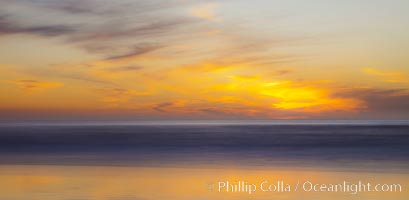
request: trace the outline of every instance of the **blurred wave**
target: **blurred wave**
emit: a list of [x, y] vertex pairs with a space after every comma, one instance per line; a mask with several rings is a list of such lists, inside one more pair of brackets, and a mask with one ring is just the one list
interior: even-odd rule
[[0, 126], [0, 164], [46, 164], [69, 165], [171, 165], [188, 164], [219, 165], [225, 163], [246, 166], [290, 166], [294, 167], [305, 166], [327, 166], [341, 168], [358, 168], [362, 167], [376, 169], [390, 168], [405, 169], [409, 168], [409, 125], [402, 123], [379, 123], [375, 124], [367, 123], [304, 123], [282, 124], [253, 123], [205, 123], [191, 124], [187, 123], [171, 124], [107, 124], [85, 123], [57, 124], [11, 124]]

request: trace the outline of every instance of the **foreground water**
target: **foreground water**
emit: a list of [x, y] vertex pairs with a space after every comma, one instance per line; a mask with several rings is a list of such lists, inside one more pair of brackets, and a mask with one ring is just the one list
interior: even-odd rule
[[[97, 124], [93, 123], [71, 124], [9, 124], [0, 126], [0, 199], [14, 200], [33, 199], [64, 199], [71, 200], [94, 199], [120, 200], [135, 199], [328, 199], [407, 199], [409, 178], [409, 126], [404, 123], [321, 123], [272, 124], [264, 123], [250, 123], [148, 124]], [[355, 191], [352, 186], [361, 182], [363, 184], [371, 183], [373, 188], [376, 184], [391, 186], [399, 184], [401, 191]], [[308, 191], [310, 183], [328, 186], [346, 183], [350, 190], [346, 191]], [[251, 193], [243, 189], [255, 185], [257, 190]], [[264, 191], [267, 185], [273, 185], [274, 191]], [[289, 186], [288, 191], [280, 191], [280, 185]], [[244, 186], [239, 190], [234, 185]], [[261, 183], [268, 181], [262, 188]], [[226, 186], [227, 181], [231, 187]]]

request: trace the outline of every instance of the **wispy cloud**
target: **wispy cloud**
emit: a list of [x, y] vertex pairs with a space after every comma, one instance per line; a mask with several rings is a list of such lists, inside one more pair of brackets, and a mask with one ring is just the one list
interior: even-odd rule
[[47, 89], [53, 88], [57, 88], [63, 86], [64, 84], [56, 82], [47, 82], [36, 80], [27, 79], [24, 79], [20, 80], [13, 80], [8, 82], [18, 85], [20, 88], [21, 89], [27, 91]]
[[379, 78], [380, 80], [385, 82], [400, 83], [408, 82], [409, 80], [409, 78], [402, 73], [398, 72], [394, 72], [382, 71], [377, 69], [371, 68], [363, 68], [362, 70], [365, 74], [372, 75]]
[[[102, 60], [113, 61], [129, 59], [147, 54], [160, 54], [166, 52], [166, 56], [172, 60], [176, 54], [181, 62], [186, 62], [193, 59], [197, 61], [206, 59], [211, 62], [223, 62], [227, 64], [232, 64], [246, 62], [253, 65], [273, 65], [277, 63], [290, 62], [294, 59], [291, 55], [273, 54], [270, 50], [277, 47], [282, 43], [291, 42], [295, 39], [283, 38], [272, 35], [263, 38], [253, 30], [247, 30], [244, 26], [225, 21], [223, 26], [202, 25], [202, 19], [219, 20], [216, 11], [221, 3], [202, 3], [195, 1], [165, 1], [161, 0], [145, 1], [101, 1], [89, 0], [81, 1], [77, 0], [57, 1], [35, 1], [23, 0], [21, 1], [12, 1], [0, 2], [0, 12], [5, 14], [0, 15], [0, 34], [25, 34], [34, 35], [46, 38], [59, 36], [59, 39], [68, 45], [81, 48], [92, 54], [98, 55]], [[180, 51], [174, 46], [191, 46], [191, 48]], [[189, 13], [185, 11], [190, 8]]]
[[154, 51], [160, 48], [161, 48], [161, 46], [147, 45], [142, 45], [134, 47], [131, 51], [130, 49], [130, 51], [123, 54], [111, 56], [104, 59], [106, 60], [115, 60], [131, 58], [144, 54]]
[[3, 34], [32, 34], [42, 36], [59, 36], [64, 35], [71, 34], [75, 32], [75, 27], [73, 26], [59, 25], [58, 24], [54, 25], [21, 25], [17, 23], [12, 21], [5, 15], [1, 16], [0, 17], [0, 35]]
[[[18, 0], [0, 0], [0, 37], [8, 43], [2, 49], [5, 53], [4, 65], [11, 65], [1, 70], [1, 79], [8, 80], [4, 87], [8, 89], [31, 91], [56, 88], [66, 91], [71, 105], [81, 107], [89, 106], [95, 110], [113, 107], [119, 112], [138, 109], [138, 113], [149, 113], [153, 115], [195, 116], [200, 115], [213, 117], [222, 116], [273, 118], [301, 117], [342, 116], [362, 111], [392, 113], [408, 113], [408, 94], [406, 90], [384, 90], [377, 88], [368, 89], [356, 88], [350, 85], [344, 87], [341, 82], [325, 83], [311, 70], [328, 73], [322, 61], [301, 62], [311, 58], [308, 53], [322, 52], [323, 48], [309, 47], [302, 44], [316, 38], [307, 36], [309, 29], [282, 23], [274, 24], [273, 20], [262, 21], [265, 14], [243, 12], [247, 4], [240, 4], [238, 12], [233, 12], [235, 1], [222, 2], [218, 1], [128, 0], [115, 1], [109, 0]], [[401, 72], [368, 68], [362, 68], [359, 78], [369, 77], [382, 82], [391, 82], [385, 88], [408, 82], [407, 70]], [[24, 59], [25, 53], [21, 50], [27, 40], [27, 48], [42, 50], [40, 58]], [[329, 61], [327, 53], [318, 59]], [[45, 103], [37, 101], [26, 105], [41, 105]], [[344, 78], [341, 73], [333, 76], [338, 80]], [[28, 102], [17, 96], [20, 105]], [[6, 51], [8, 46], [12, 46], [10, 53]], [[45, 95], [43, 99], [56, 99]], [[341, 70], [352, 70], [347, 67]], [[337, 70], [332, 73], [342, 72]]]
[[292, 70], [286, 69], [281, 69], [277, 70], [273, 73], [276, 75], [284, 75], [294, 72]]
[[60, 66], [56, 65], [58, 66], [54, 66], [44, 67], [40, 69], [37, 68], [33, 69], [26, 69], [21, 71], [21, 73], [29, 74], [34, 76], [41, 77], [68, 79], [72, 80], [89, 82], [97, 84], [108, 85], [116, 85], [112, 81], [103, 79], [92, 74], [90, 70], [92, 69], [88, 69], [84, 70], [84, 66], [69, 66], [71, 67]]
[[193, 8], [190, 10], [190, 14], [193, 16], [203, 19], [214, 21], [216, 21], [220, 20], [220, 19], [216, 17], [216, 10], [220, 5], [216, 3], [207, 3], [209, 4], [204, 4]]
[[[187, 18], [182, 14], [170, 11], [176, 7], [183, 5], [179, 3], [159, 0], [155, 1], [100, 1], [89, 0], [81, 1], [76, 0], [58, 1], [33, 1], [23, 0], [21, 1], [5, 1], [0, 3], [0, 35], [11, 34], [25, 34], [34, 35], [42, 37], [51, 37], [60, 36], [63, 41], [70, 45], [77, 46], [93, 53], [97, 53], [109, 59], [116, 59], [131, 56], [152, 50], [153, 46], [157, 47], [166, 45], [166, 41], [159, 38], [172, 36], [172, 32], [188, 24], [196, 21], [191, 18]], [[156, 45], [145, 45], [152, 43]]]
[[160, 103], [154, 106], [153, 109], [159, 112], [166, 112], [166, 108], [167, 108], [174, 105], [174, 103], [172, 102], [163, 102], [165, 103]]
[[350, 88], [346, 88], [335, 93], [334, 95], [344, 97], [359, 99], [365, 103], [365, 107], [362, 111], [361, 115], [367, 118], [382, 118], [386, 113], [391, 118], [405, 118], [409, 117], [409, 91], [406, 89], [392, 89], [366, 88], [356, 88], [352, 87]]
[[193, 104], [194, 103], [187, 104], [185, 100], [176, 100], [174, 101], [170, 101], [159, 103], [154, 104], [152, 108], [154, 110], [157, 112], [163, 113], [167, 113], [167, 112], [171, 113], [176, 111], [177, 112], [184, 113], [186, 112], [191, 113], [195, 111], [191, 108]]
[[104, 88], [94, 88], [93, 90], [97, 91], [98, 93], [102, 94], [102, 101], [108, 103], [109, 103], [110, 106], [115, 105], [113, 106], [118, 106], [119, 103], [126, 103], [136, 99], [137, 98], [149, 96], [153, 94], [153, 92], [149, 91], [138, 91], [133, 89], [117, 88], [119, 87], [114, 88], [110, 87], [106, 87]]
[[123, 72], [138, 71], [144, 68], [141, 66], [119, 66], [121, 67], [117, 67], [109, 68], [108, 71], [113, 72]]

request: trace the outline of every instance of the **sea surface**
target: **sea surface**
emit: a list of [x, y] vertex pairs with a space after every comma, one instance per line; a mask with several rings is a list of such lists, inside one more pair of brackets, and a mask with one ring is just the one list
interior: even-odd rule
[[[0, 124], [0, 199], [9, 200], [38, 199], [45, 200], [62, 199], [66, 200], [105, 199], [109, 200], [160, 199], [323, 199], [408, 199], [409, 165], [409, 123], [405, 121], [327, 121], [130, 121], [110, 122], [92, 121], [4, 122]], [[257, 184], [265, 180], [276, 182], [280, 180], [293, 186], [300, 182], [310, 181], [317, 183], [366, 182], [388, 184], [401, 184], [403, 191], [398, 192], [363, 192], [356, 194], [345, 192], [307, 192], [303, 191], [246, 193], [218, 190], [218, 184], [223, 181], [252, 183]]]

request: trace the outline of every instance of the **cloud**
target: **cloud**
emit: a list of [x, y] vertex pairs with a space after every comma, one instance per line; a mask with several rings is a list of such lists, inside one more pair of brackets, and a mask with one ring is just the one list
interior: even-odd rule
[[34, 25], [26, 26], [10, 21], [7, 17], [3, 15], [4, 16], [0, 16], [0, 35], [3, 34], [32, 34], [42, 36], [51, 36], [49, 37], [71, 34], [75, 32], [75, 27], [71, 26], [61, 25]]
[[257, 80], [261, 77], [260, 76], [254, 75], [234, 75], [230, 76], [230, 77], [238, 81], [250, 81]]
[[211, 35], [216, 35], [221, 33], [223, 31], [219, 30], [215, 29], [215, 30], [208, 31], [204, 34]]
[[232, 69], [233, 67], [230, 65], [226, 64], [222, 64], [207, 62], [205, 63], [196, 64], [194, 65], [184, 66], [183, 69], [188, 71], [201, 73], [218, 72], [228, 71]]
[[117, 60], [130, 58], [134, 57], [151, 52], [156, 50], [162, 47], [158, 46], [146, 45], [141, 45], [135, 47], [130, 51], [120, 55], [116, 55], [105, 58], [105, 60]]
[[[0, 1], [0, 35], [13, 34], [23, 34], [34, 35], [47, 38], [59, 36], [66, 44], [76, 46], [86, 50], [92, 53], [99, 54], [108, 59], [118, 59], [132, 56], [150, 51], [166, 45], [169, 40], [160, 38], [165, 38], [172, 37], [178, 29], [196, 21], [171, 10], [184, 4], [166, 1], [99, 1], [89, 0], [81, 1], [77, 0], [57, 1], [33, 1], [23, 0], [21, 1]], [[156, 45], [140, 45], [154, 43]]]
[[134, 71], [138, 71], [144, 68], [140, 66], [123, 66], [119, 67], [109, 68], [108, 71], [113, 72], [125, 72]]
[[382, 81], [386, 82], [399, 83], [403, 83], [408, 82], [409, 78], [402, 73], [398, 72], [388, 72], [379, 70], [372, 68], [363, 68], [362, 70], [365, 74], [372, 75], [379, 78]]
[[193, 113], [195, 109], [192, 109], [192, 106], [195, 104], [192, 100], [190, 103], [185, 100], [175, 100], [173, 101], [169, 101], [161, 103], [155, 103], [152, 107], [152, 109], [158, 112], [163, 113], [187, 113]]
[[128, 102], [132, 101], [136, 102], [135, 98], [147, 97], [153, 94], [153, 92], [149, 91], [140, 91], [132, 89], [118, 88], [104, 87], [106, 88], [99, 88], [93, 89], [101, 94], [102, 94], [102, 101], [106, 103], [110, 103], [110, 106], [118, 106], [120, 102], [121, 103], [127, 103], [128, 105], [127, 105], [129, 108], [129, 103]]
[[330, 111], [336, 110], [341, 111], [354, 111], [359, 109], [363, 106], [362, 102], [352, 97], [343, 98], [339, 97], [335, 97], [331, 96], [331, 91], [335, 88], [329, 88], [322, 86], [318, 84], [308, 83], [298, 82], [300, 83], [295, 83], [291, 81], [281, 81], [277, 82], [272, 82], [264, 84], [265, 88], [261, 92], [262, 94], [267, 96], [276, 98], [278, 100], [272, 104], [275, 108], [279, 109], [290, 110], [298, 110], [303, 112], [324, 113]]
[[[121, 9], [118, 7], [107, 7], [101, 6], [101, 3], [100, 3], [96, 0], [66, 0], [62, 1], [30, 1], [31, 4], [38, 7], [43, 7], [48, 8], [53, 10], [57, 10], [68, 13], [69, 14], [75, 14], [98, 15], [102, 15], [113, 14], [118, 13]], [[100, 2], [107, 3], [109, 3], [105, 1], [100, 1]]]
[[40, 90], [44, 89], [57, 88], [63, 86], [63, 84], [62, 83], [54, 82], [45, 82], [36, 80], [26, 79], [22, 79], [20, 80], [16, 80], [8, 81], [17, 85], [23, 90]]
[[193, 16], [203, 19], [214, 21], [220, 20], [216, 17], [215, 11], [218, 6], [219, 8], [219, 4], [215, 3], [207, 3], [209, 4], [205, 4], [192, 8], [189, 13]]
[[409, 117], [409, 91], [406, 89], [390, 89], [368, 88], [350, 88], [343, 91], [341, 91], [335, 95], [346, 97], [352, 97], [364, 101], [366, 105], [365, 112], [363, 113], [368, 113], [386, 115], [390, 115], [390, 119], [395, 115]]
[[[35, 1], [24, 0], [0, 2], [0, 13], [4, 13], [0, 18], [0, 34], [28, 34], [47, 38], [56, 36], [67, 45], [78, 47], [92, 54], [97, 55], [99, 59], [110, 61], [129, 59], [151, 53], [157, 55], [164, 55], [170, 59], [188, 63], [189, 60], [200, 61], [218, 62], [226, 64], [247, 63], [255, 66], [289, 62], [294, 60], [293, 55], [283, 55], [273, 54], [270, 50], [280, 44], [294, 41], [294, 38], [283, 38], [269, 34], [263, 37], [255, 30], [249, 30], [242, 24], [231, 23], [221, 26], [196, 25], [202, 21], [197, 18], [206, 18], [212, 20], [217, 20], [215, 13], [218, 3], [209, 3], [201, 4], [196, 1], [165, 1], [161, 0], [145, 1], [104, 1], [89, 0], [81, 1], [77, 0], [57, 1]], [[182, 12], [186, 8], [192, 8], [189, 16]], [[191, 46], [181, 52], [176, 46]], [[211, 31], [213, 35], [203, 35], [203, 33]], [[197, 34], [201, 36], [198, 40]]]
[[163, 102], [165, 103], [160, 103], [154, 106], [153, 109], [159, 112], [167, 112], [166, 109], [167, 108], [174, 105], [174, 103], [172, 102]]
[[279, 69], [281, 70], [276, 70], [275, 73], [277, 75], [284, 75], [294, 72], [292, 70], [286, 69]]
[[70, 67], [62, 66], [51, 66], [49, 67], [45, 67], [40, 69], [38, 68], [32, 69], [28, 69], [21, 71], [24, 73], [30, 74], [35, 76], [44, 77], [50, 77], [68, 79], [83, 81], [90, 82], [98, 84], [110, 85], [114, 85], [116, 84], [110, 81], [111, 80], [102, 79], [91, 74], [90, 69], [83, 70], [84, 66], [68, 66]]
[[[107, 106], [116, 106], [123, 110], [133, 110], [137, 108], [153, 115], [167, 115], [182, 116], [187, 113], [226, 116], [280, 118], [299, 116], [329, 116], [334, 112], [338, 116], [362, 112], [407, 113], [407, 93], [401, 90], [359, 89], [349, 86], [346, 92], [342, 87], [317, 81], [300, 81], [296, 76], [307, 79], [301, 72], [306, 70], [294, 70], [297, 66], [281, 64], [301, 61], [304, 57], [282, 51], [278, 48], [296, 42], [302, 41], [308, 37], [283, 37], [274, 33], [282, 32], [263, 27], [244, 24], [243, 20], [221, 21], [216, 12], [218, 3], [185, 4], [174, 1], [115, 1], [103, 0], [31, 1], [0, 1], [0, 35], [11, 34], [25, 34], [62, 41], [64, 45], [72, 45], [93, 54], [91, 60], [72, 59], [75, 64], [61, 63], [54, 66], [50, 63], [24, 67], [23, 73], [29, 73], [39, 80], [17, 80], [12, 82], [21, 88], [34, 89], [59, 87], [57, 83], [38, 81], [45, 78], [57, 78], [65, 80], [66, 84], [73, 83], [72, 87], [85, 86], [91, 90], [90, 95], [85, 101], [90, 105], [95, 105], [92, 109], [98, 109], [100, 105]], [[382, 71], [366, 67], [362, 72], [388, 82], [407, 82], [407, 77], [400, 73]], [[206, 20], [217, 21], [221, 23], [202, 23]], [[72, 82], [77, 79], [86, 82]]]
[[135, 90], [120, 88], [100, 88], [98, 90], [108, 95], [115, 96], [145, 96], [151, 94], [150, 92], [145, 92], [147, 91], [141, 92], [139, 92]]

